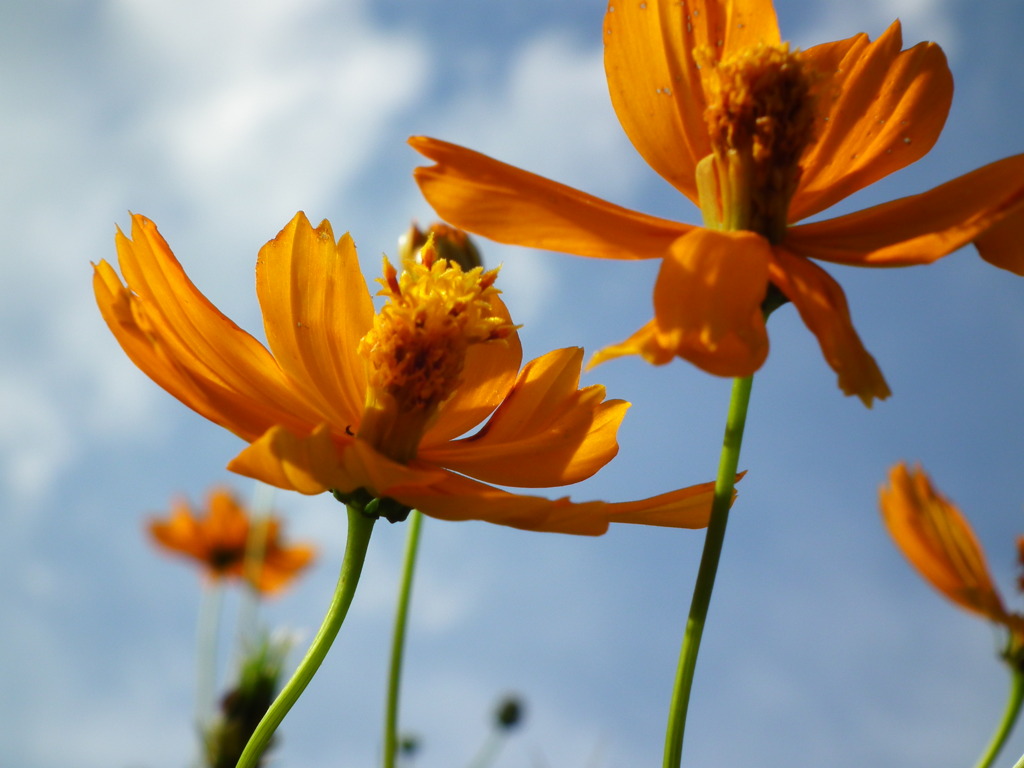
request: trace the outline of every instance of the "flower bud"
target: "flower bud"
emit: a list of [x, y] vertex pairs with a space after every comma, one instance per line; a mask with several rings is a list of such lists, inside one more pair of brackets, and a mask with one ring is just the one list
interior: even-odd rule
[[464, 272], [483, 265], [482, 258], [479, 251], [466, 232], [441, 222], [433, 223], [426, 231], [421, 231], [416, 224], [412, 225], [407, 233], [399, 239], [399, 252], [403, 260], [407, 258], [415, 260], [419, 252], [428, 241], [429, 237], [433, 235], [435, 248], [439, 257], [451, 262], [458, 263]]

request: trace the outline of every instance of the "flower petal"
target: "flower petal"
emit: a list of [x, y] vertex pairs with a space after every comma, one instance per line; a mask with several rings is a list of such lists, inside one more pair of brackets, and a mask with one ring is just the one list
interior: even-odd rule
[[332, 436], [329, 425], [318, 426], [309, 436], [303, 438], [282, 427], [274, 426], [238, 454], [227, 466], [229, 470], [276, 487], [309, 495], [322, 493], [330, 488], [336, 488], [347, 492], [359, 487], [342, 469], [340, 458], [341, 450]]
[[[424, 436], [422, 445], [428, 446], [458, 438], [478, 425], [495, 410], [508, 393], [516, 379], [522, 359], [522, 346], [517, 332], [513, 331], [504, 341], [471, 345], [468, 350], [461, 381], [454, 395], [442, 406], [437, 420]], [[496, 315], [511, 323], [511, 318], [507, 308], [498, 296], [492, 296], [491, 301]]]
[[[270, 387], [266, 398], [250, 392], [243, 393], [233, 390], [219, 377], [211, 378], [209, 367], [195, 357], [191, 349], [182, 345], [156, 306], [133, 294], [123, 286], [110, 264], [102, 261], [94, 267], [94, 290], [99, 308], [112, 333], [131, 360], [151, 379], [184, 404], [209, 420], [233, 432], [244, 440], [252, 440], [274, 423], [288, 424], [300, 429], [303, 415], [314, 417], [306, 405], [295, 397], [288, 404], [289, 393]], [[167, 342], [168, 337], [178, 340], [177, 349]]]
[[889, 479], [891, 487], [880, 488], [880, 502], [883, 519], [890, 534], [903, 554], [926, 580], [949, 599], [963, 608], [999, 623], [1009, 625], [1009, 616], [992, 581], [983, 552], [968, 522], [954, 505], [934, 489], [926, 473], [918, 467], [909, 471], [904, 463], [892, 467]]
[[1024, 174], [1024, 158], [1021, 154], [992, 163], [928, 191], [836, 218], [789, 228], [785, 242], [786, 248], [803, 256], [849, 265], [888, 267], [930, 263], [974, 240], [982, 256], [994, 264], [1019, 274], [1024, 274]]
[[268, 343], [277, 361], [306, 396], [335, 425], [357, 428], [365, 399], [366, 381], [363, 360], [356, 352], [359, 341], [372, 325], [374, 310], [351, 237], [346, 234], [336, 242], [330, 225], [325, 219], [315, 231], [305, 215], [300, 211], [277, 236], [260, 250], [256, 272], [256, 282]]
[[846, 54], [836, 68], [833, 58], [836, 48], [810, 49], [802, 57], [813, 65], [816, 59], [825, 80], [819, 84], [819, 97], [827, 110], [826, 122], [819, 123], [819, 134], [802, 161], [803, 177], [790, 207], [790, 221], [798, 221], [828, 207], [856, 191], [921, 158], [934, 146], [946, 119], [952, 99], [953, 81], [943, 51], [933, 43], [922, 43], [903, 52], [900, 23], [896, 20], [878, 40], [865, 46], [854, 37]]
[[845, 394], [857, 396], [870, 408], [874, 399], [886, 399], [891, 393], [873, 357], [867, 352], [853, 327], [844, 293], [841, 288], [824, 270], [806, 259], [791, 254], [780, 248], [775, 248], [769, 270], [771, 282], [793, 302], [807, 327], [816, 335], [827, 363], [837, 372], [839, 386]]
[[377, 452], [364, 441], [351, 438], [342, 439], [333, 434], [329, 425], [322, 424], [304, 438], [282, 427], [274, 427], [244, 450], [227, 465], [229, 470], [280, 488], [311, 495], [330, 489], [348, 493], [362, 487], [376, 496], [387, 496], [393, 486], [429, 485], [438, 482], [444, 475], [443, 471], [427, 466], [408, 466], [397, 463]]
[[629, 139], [651, 167], [677, 189], [697, 204], [698, 196], [695, 180], [695, 166], [711, 150], [704, 114], [706, 104], [700, 73], [692, 54], [698, 46], [722, 57], [733, 51], [762, 44], [775, 45], [781, 40], [771, 0], [737, 0], [733, 2], [687, 4], [665, 0], [634, 1], [610, 4], [605, 17], [605, 68], [613, 107]]
[[712, 493], [710, 483], [638, 501], [621, 503], [590, 502], [574, 503], [567, 497], [553, 500], [540, 497], [514, 494], [450, 473], [439, 485], [408, 490], [396, 489], [394, 498], [433, 517], [448, 520], [480, 520], [527, 530], [584, 535], [601, 535], [606, 531], [610, 522], [618, 522], [688, 528], [706, 527], [709, 518]]
[[618, 450], [616, 432], [629, 404], [619, 400], [604, 401], [605, 391], [600, 385], [578, 389], [582, 355], [581, 348], [568, 348], [551, 352], [526, 364], [508, 395], [482, 429], [471, 437], [445, 444], [421, 447], [419, 459], [490, 482], [519, 487], [548, 487], [575, 483], [592, 475], [614, 457]]
[[623, 208], [461, 147], [425, 137], [411, 137], [409, 142], [412, 147], [435, 162], [434, 166], [416, 168], [414, 175], [424, 196], [440, 216], [456, 226], [499, 242], [599, 258], [632, 259], [661, 257], [675, 239], [691, 230], [691, 226], [649, 216]]
[[768, 340], [761, 308], [768, 286], [768, 264], [771, 257], [771, 248], [764, 238], [749, 232], [726, 232], [698, 229], [676, 242], [662, 264], [654, 290], [654, 306], [660, 346], [675, 349], [678, 355], [717, 375], [728, 376], [743, 376], [751, 374], [763, 364], [768, 352]]
[[301, 424], [305, 419], [318, 420], [309, 405], [298, 396], [266, 348], [217, 310], [191, 283], [152, 222], [134, 214], [131, 241], [119, 229], [116, 238], [119, 261], [126, 285], [122, 285], [113, 269], [103, 261], [95, 267], [94, 288], [99, 306], [115, 337], [137, 365], [174, 396], [204, 416], [249, 440], [274, 423]]
[[656, 321], [652, 319], [623, 342], [605, 347], [593, 355], [587, 367], [592, 368], [611, 359], [629, 355], [640, 355], [648, 362], [655, 365], [664, 365], [676, 358], [676, 349], [661, 344]]

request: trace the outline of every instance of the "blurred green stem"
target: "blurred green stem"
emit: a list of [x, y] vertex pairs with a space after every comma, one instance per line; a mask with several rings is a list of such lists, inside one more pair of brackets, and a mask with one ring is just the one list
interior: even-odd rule
[[[1007, 740], [1020, 713], [1024, 696], [1024, 674], [1021, 670], [1013, 669], [1009, 695], [1002, 719], [988, 746], [976, 764], [974, 768], [989, 768], [993, 763]], [[1023, 756], [1014, 768], [1024, 768], [1024, 758]]]
[[343, 622], [355, 592], [376, 518], [365, 515], [361, 510], [348, 505], [348, 535], [339, 577], [332, 601], [321, 626], [305, 656], [293, 675], [260, 722], [246, 746], [236, 768], [254, 768], [259, 765], [262, 754], [280, 723], [302, 693], [318, 669], [330, 648]]
[[215, 709], [215, 692], [217, 680], [218, 654], [218, 643], [223, 601], [223, 590], [219, 580], [212, 580], [204, 585], [201, 597], [197, 633], [197, 664], [196, 715], [199, 725], [205, 725], [212, 716]]
[[413, 579], [422, 523], [422, 514], [417, 510], [412, 510], [408, 519], [409, 526], [407, 534], [392, 640], [388, 677], [384, 733], [384, 768], [395, 768], [399, 746], [398, 725], [399, 698], [405, 635], [412, 590]]
[[486, 768], [492, 764], [497, 756], [505, 740], [505, 734], [496, 729], [489, 734], [487, 739], [474, 759], [468, 768]]
[[716, 482], [711, 515], [682, 643], [670, 708], [664, 749], [663, 768], [678, 768], [681, 763], [683, 735], [698, 652], [710, 602], [734, 491], [736, 475], [753, 377], [734, 379]]

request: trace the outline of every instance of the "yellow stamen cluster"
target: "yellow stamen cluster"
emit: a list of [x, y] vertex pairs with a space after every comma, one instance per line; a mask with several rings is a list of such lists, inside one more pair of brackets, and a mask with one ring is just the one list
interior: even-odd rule
[[387, 297], [387, 303], [376, 316], [371, 330], [361, 339], [358, 352], [366, 360], [368, 384], [366, 407], [358, 435], [395, 460], [404, 462], [414, 458], [421, 437], [436, 416], [439, 408], [458, 388], [470, 345], [504, 340], [516, 327], [495, 312], [490, 299], [499, 292], [493, 287], [498, 270], [484, 271], [480, 266], [465, 272], [458, 264], [439, 257], [431, 240], [421, 250], [420, 261], [405, 257], [401, 276], [385, 257], [380, 294]]
[[746, 49], [717, 62], [709, 50], [698, 49], [694, 55], [701, 65], [707, 102], [705, 113], [713, 152], [698, 168], [701, 202], [708, 225], [721, 229], [757, 231], [773, 242], [781, 241], [785, 230], [788, 205], [799, 181], [801, 156], [813, 137], [815, 111], [813, 89], [815, 78], [795, 53], [791, 53], [787, 44]]

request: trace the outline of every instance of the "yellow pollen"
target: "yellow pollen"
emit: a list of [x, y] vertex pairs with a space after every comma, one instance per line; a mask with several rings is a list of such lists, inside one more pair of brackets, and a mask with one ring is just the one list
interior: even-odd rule
[[464, 272], [458, 264], [438, 257], [431, 237], [421, 251], [421, 262], [405, 257], [400, 277], [385, 256], [380, 295], [387, 297], [387, 303], [375, 317], [373, 327], [360, 341], [358, 352], [366, 361], [368, 385], [364, 416], [358, 434], [394, 460], [405, 462], [415, 457], [420, 439], [437, 414], [439, 408], [458, 388], [470, 345], [505, 340], [516, 327], [495, 313], [490, 298], [499, 292], [493, 287], [498, 270], [484, 271], [480, 266]]
[[778, 46], [759, 46], [742, 50], [720, 61], [716, 61], [711, 48], [698, 49], [693, 53], [701, 68], [707, 104], [704, 115], [712, 146], [712, 154], [697, 172], [703, 179], [701, 202], [708, 225], [723, 229], [744, 229], [758, 232], [776, 243], [784, 236], [788, 206], [800, 178], [800, 159], [813, 137], [815, 106], [813, 90], [815, 77], [786, 43]]

